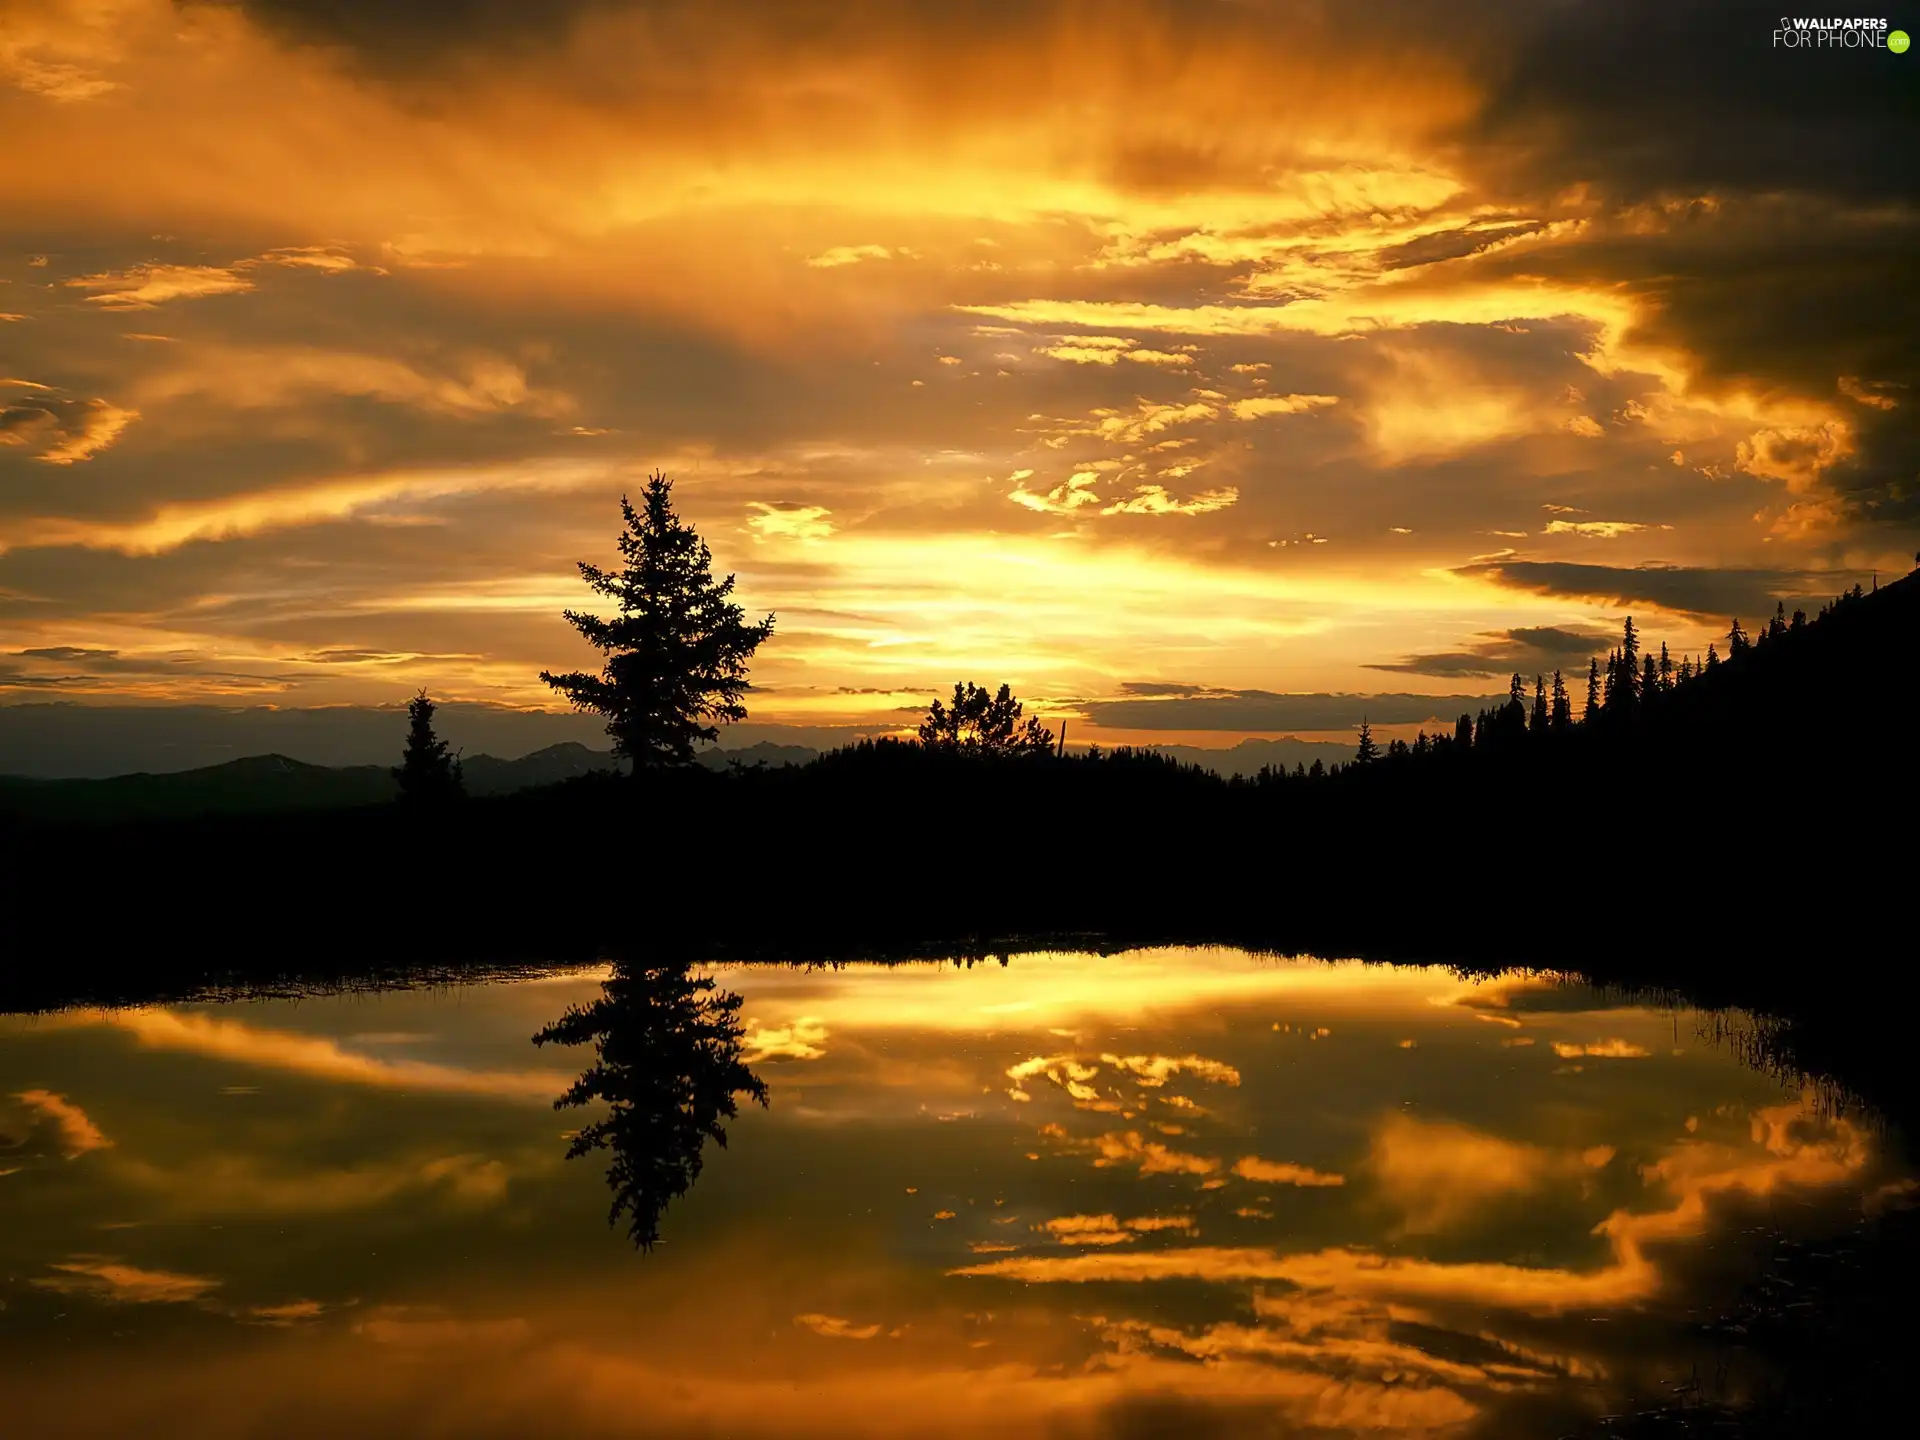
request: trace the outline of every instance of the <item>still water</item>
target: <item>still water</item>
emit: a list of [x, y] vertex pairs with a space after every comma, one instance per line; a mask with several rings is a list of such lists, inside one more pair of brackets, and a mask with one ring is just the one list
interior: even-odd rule
[[[1220, 949], [1020, 956], [1004, 965], [720, 969], [696, 1003], [632, 985], [588, 1023], [605, 1061], [583, 1107], [553, 1107], [596, 1058], [595, 1044], [529, 1043], [568, 1009], [601, 999], [604, 970], [452, 988], [0, 1017], [0, 1429], [15, 1436], [729, 1435], [1554, 1434], [1699, 1371], [1698, 1328], [1747, 1281], [1755, 1229], [1785, 1225], [1818, 1237], [1911, 1188], [1866, 1129], [1742, 1065], [1701, 1014], [1639, 1007], [1539, 975], [1468, 981], [1444, 970], [1273, 960]], [[740, 1110], [703, 1149], [689, 1114], [733, 1095]]]

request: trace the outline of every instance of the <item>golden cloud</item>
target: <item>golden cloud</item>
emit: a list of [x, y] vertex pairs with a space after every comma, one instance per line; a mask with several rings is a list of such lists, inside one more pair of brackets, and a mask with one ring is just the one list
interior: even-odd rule
[[100, 1027], [123, 1031], [148, 1048], [186, 1052], [245, 1066], [284, 1071], [326, 1081], [433, 1093], [550, 1102], [571, 1084], [571, 1074], [548, 1070], [485, 1071], [428, 1062], [365, 1055], [350, 1051], [331, 1039], [257, 1027], [239, 1021], [158, 1007], [67, 1011], [54, 1022], [64, 1026]]
[[149, 264], [125, 270], [72, 278], [63, 282], [70, 287], [93, 291], [87, 302], [112, 310], [149, 309], [169, 301], [247, 292], [255, 288], [251, 280], [227, 267]]
[[1425, 1120], [1399, 1113], [1388, 1116], [1373, 1133], [1366, 1167], [1382, 1195], [1402, 1213], [1408, 1233], [1428, 1233], [1452, 1228], [1480, 1217], [1489, 1205], [1527, 1195], [1559, 1176], [1578, 1172], [1583, 1164], [1575, 1157], [1563, 1157], [1540, 1147], [1512, 1142], [1451, 1121]]
[[1575, 1058], [1585, 1056], [1600, 1058], [1646, 1058], [1650, 1053], [1645, 1047], [1618, 1037], [1613, 1037], [1589, 1042], [1552, 1042], [1552, 1050], [1562, 1058]]
[[793, 1317], [794, 1324], [826, 1338], [858, 1340], [866, 1340], [874, 1338], [880, 1334], [882, 1328], [878, 1323], [861, 1325], [843, 1318], [823, 1313], [803, 1313]]
[[749, 1064], [782, 1059], [812, 1060], [824, 1057], [827, 1052], [824, 1047], [828, 1032], [822, 1023], [814, 1017], [802, 1016], [780, 1026], [764, 1026], [749, 1018], [744, 1028], [742, 1060]]
[[177, 1304], [198, 1301], [222, 1284], [216, 1279], [188, 1274], [139, 1268], [109, 1256], [83, 1255], [50, 1265], [56, 1275], [34, 1278], [30, 1283], [38, 1288], [114, 1304]]
[[782, 507], [767, 502], [753, 501], [750, 506], [759, 512], [747, 520], [747, 526], [757, 540], [818, 541], [830, 537], [836, 528], [829, 518], [831, 511], [819, 505]]
[[1193, 1233], [1196, 1222], [1192, 1216], [1183, 1214], [1141, 1216], [1122, 1221], [1111, 1214], [1062, 1216], [1046, 1220], [1039, 1226], [1059, 1244], [1077, 1246], [1103, 1246], [1130, 1243], [1140, 1235], [1172, 1231]]
[[1241, 1178], [1262, 1183], [1312, 1188], [1339, 1187], [1346, 1183], [1344, 1176], [1338, 1173], [1324, 1172], [1288, 1162], [1271, 1162], [1256, 1156], [1246, 1156], [1237, 1161], [1233, 1167], [1233, 1173]]
[[14, 1098], [29, 1111], [53, 1125], [58, 1135], [61, 1150], [66, 1159], [73, 1159], [93, 1151], [111, 1147], [113, 1143], [87, 1115], [81, 1107], [59, 1094], [43, 1089], [34, 1089], [16, 1093]]
[[1221, 1168], [1219, 1159], [1173, 1150], [1157, 1142], [1145, 1141], [1137, 1131], [1105, 1133], [1093, 1141], [1098, 1157], [1093, 1163], [1097, 1167], [1136, 1166], [1141, 1175], [1170, 1174], [1209, 1175]]

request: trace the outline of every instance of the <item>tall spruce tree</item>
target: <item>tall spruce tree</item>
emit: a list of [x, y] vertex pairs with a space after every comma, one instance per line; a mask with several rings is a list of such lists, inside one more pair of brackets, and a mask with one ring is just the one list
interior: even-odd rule
[[1619, 676], [1612, 700], [1623, 713], [1631, 712], [1640, 696], [1639, 634], [1630, 615], [1624, 619], [1622, 644], [1620, 651]]
[[448, 743], [437, 736], [432, 723], [436, 707], [424, 688], [408, 702], [409, 729], [401, 765], [390, 771], [399, 786], [401, 802], [411, 805], [438, 803], [458, 797], [464, 793], [462, 770], [457, 756], [451, 754]]
[[1364, 766], [1371, 765], [1379, 759], [1380, 753], [1377, 744], [1372, 738], [1370, 724], [1364, 717], [1359, 729], [1358, 740], [1354, 763]]
[[1529, 732], [1537, 735], [1546, 733], [1550, 717], [1543, 676], [1536, 675], [1534, 685], [1534, 695], [1529, 722]]
[[658, 473], [650, 476], [638, 510], [622, 496], [624, 528], [618, 543], [622, 566], [616, 573], [580, 561], [579, 573], [593, 591], [616, 602], [618, 614], [610, 619], [568, 609], [564, 617], [607, 658], [601, 674], [541, 672], [541, 680], [565, 694], [575, 707], [604, 715], [616, 754], [641, 768], [691, 763], [695, 744], [717, 738], [716, 724], [744, 720], [749, 660], [774, 629], [774, 615], [750, 624], [732, 597], [736, 576], [714, 581], [710, 548], [673, 510], [670, 480]]
[[1550, 704], [1549, 727], [1555, 733], [1566, 731], [1572, 725], [1571, 703], [1561, 670], [1556, 669], [1553, 675]]
[[1600, 676], [1597, 658], [1590, 658], [1589, 672], [1582, 721], [1586, 724], [1593, 724], [1601, 711]]

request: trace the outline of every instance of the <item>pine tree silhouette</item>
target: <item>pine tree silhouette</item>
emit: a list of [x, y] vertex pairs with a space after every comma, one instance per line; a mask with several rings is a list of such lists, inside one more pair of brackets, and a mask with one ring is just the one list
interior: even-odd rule
[[534, 1044], [594, 1045], [595, 1060], [554, 1104], [555, 1109], [592, 1106], [600, 1114], [574, 1132], [566, 1155], [571, 1160], [603, 1149], [611, 1153], [606, 1177], [613, 1194], [608, 1223], [627, 1217], [629, 1238], [637, 1248], [649, 1248], [658, 1240], [660, 1219], [671, 1202], [687, 1192], [700, 1175], [706, 1141], [726, 1147], [726, 1123], [736, 1118], [741, 1095], [765, 1107], [769, 1089], [746, 1065], [740, 994], [717, 989], [714, 980], [678, 963], [621, 961], [602, 985], [602, 997], [586, 1007], [575, 1005], [533, 1037]]
[[564, 616], [588, 642], [608, 655], [601, 674], [541, 672], [540, 679], [565, 694], [575, 707], [604, 715], [618, 755], [641, 767], [691, 763], [695, 744], [718, 738], [714, 722], [729, 723], [744, 719], [749, 659], [774, 630], [774, 615], [751, 625], [731, 598], [736, 577], [714, 581], [709, 546], [672, 509], [670, 480], [658, 473], [649, 477], [639, 511], [623, 495], [621, 505], [625, 526], [618, 543], [623, 567], [615, 573], [581, 561], [580, 574], [592, 590], [617, 602], [618, 613], [612, 620], [568, 609]]
[[1616, 709], [1623, 715], [1632, 713], [1639, 696], [1641, 677], [1639, 658], [1639, 636], [1631, 615], [1624, 619], [1622, 644], [1619, 652], [1618, 673], [1609, 696], [1609, 709]]
[[936, 697], [918, 729], [919, 742], [927, 748], [984, 755], [1044, 756], [1053, 754], [1053, 735], [1035, 716], [1022, 719], [1023, 707], [1004, 682], [995, 695], [968, 681], [955, 684], [950, 707]]
[[1379, 759], [1379, 750], [1372, 737], [1369, 723], [1364, 717], [1359, 730], [1358, 742], [1354, 763], [1361, 765], [1371, 765]]
[[448, 744], [436, 735], [432, 723], [436, 707], [423, 687], [408, 703], [409, 730], [401, 764], [390, 771], [399, 785], [401, 801], [411, 805], [438, 803], [458, 797], [464, 793], [463, 776], [458, 758], [450, 754]]

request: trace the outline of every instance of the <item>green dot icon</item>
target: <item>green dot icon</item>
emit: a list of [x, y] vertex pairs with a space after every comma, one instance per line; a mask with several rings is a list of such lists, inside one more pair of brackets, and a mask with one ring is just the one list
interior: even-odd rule
[[1908, 34], [1901, 30], [1893, 30], [1888, 35], [1886, 43], [1889, 50], [1897, 54], [1905, 53], [1909, 49], [1910, 41]]

